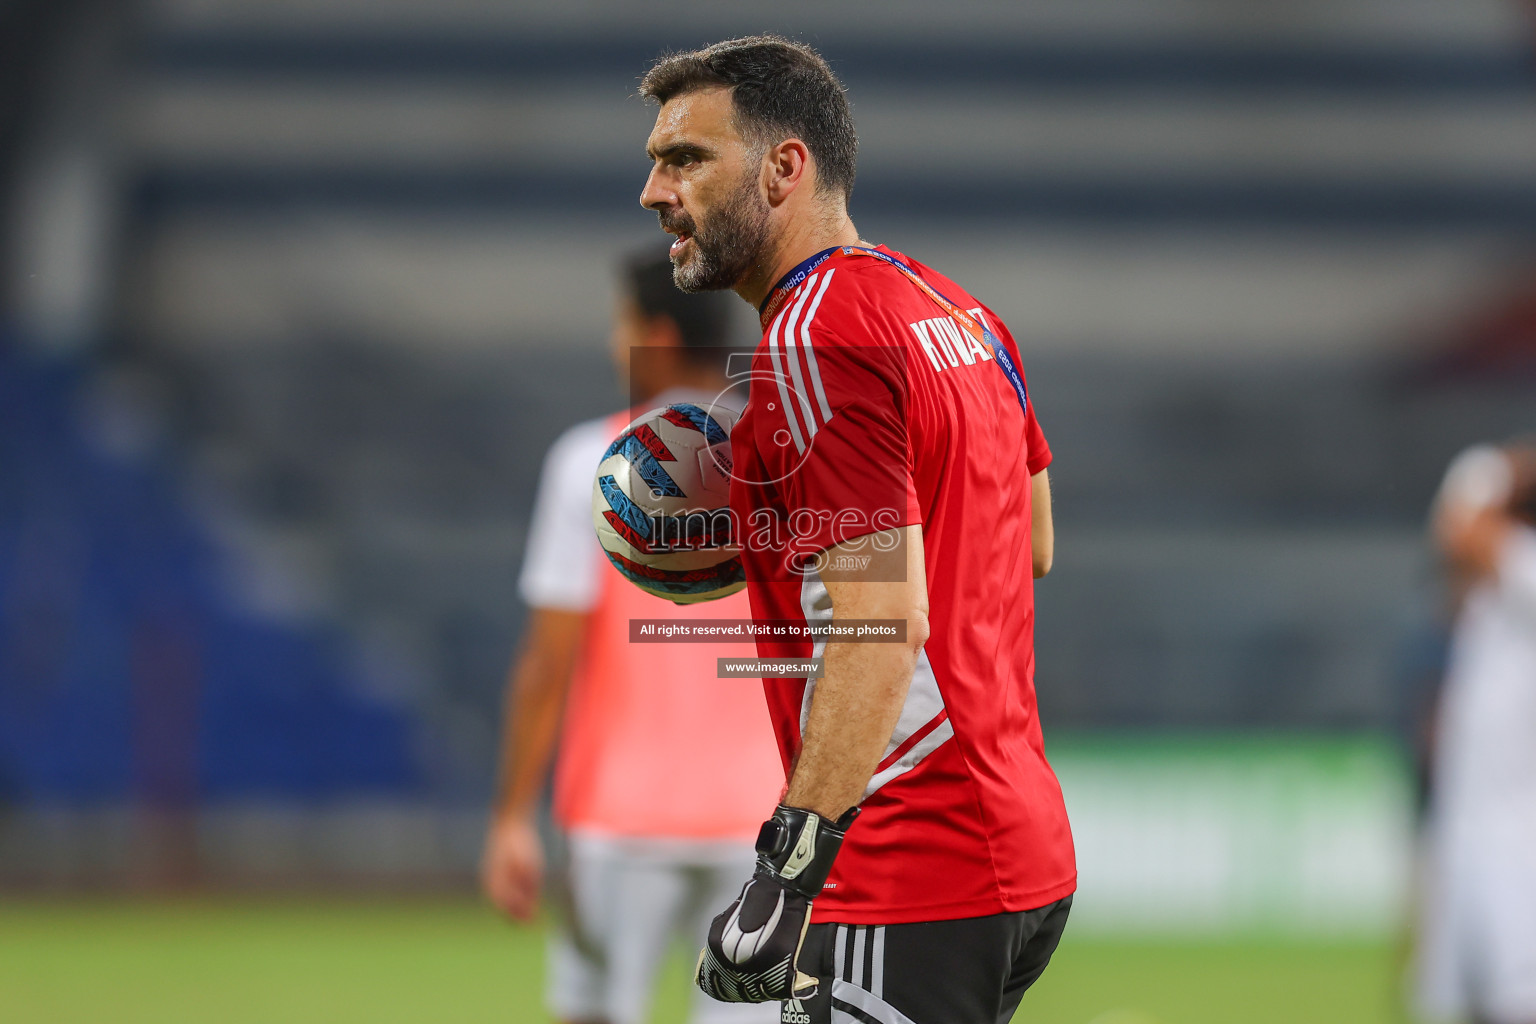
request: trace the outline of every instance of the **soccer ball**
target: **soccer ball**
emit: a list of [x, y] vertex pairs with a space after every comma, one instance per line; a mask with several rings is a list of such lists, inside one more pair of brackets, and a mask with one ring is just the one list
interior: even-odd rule
[[597, 469], [593, 492], [593, 521], [603, 550], [617, 570], [643, 590], [682, 605], [721, 598], [745, 587], [745, 575], [728, 505], [732, 466], [729, 435], [739, 415], [730, 408], [679, 403], [648, 412], [631, 423], [607, 449]]

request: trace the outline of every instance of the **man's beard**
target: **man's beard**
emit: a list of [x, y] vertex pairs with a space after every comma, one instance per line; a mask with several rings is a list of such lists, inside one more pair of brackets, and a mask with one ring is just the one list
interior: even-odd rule
[[758, 263], [766, 247], [769, 233], [769, 207], [759, 192], [756, 173], [746, 173], [736, 187], [711, 215], [709, 224], [702, 229], [684, 214], [672, 220], [662, 215], [662, 227], [680, 228], [690, 234], [694, 249], [691, 258], [674, 265], [674, 284], [685, 293], [730, 289], [736, 286]]

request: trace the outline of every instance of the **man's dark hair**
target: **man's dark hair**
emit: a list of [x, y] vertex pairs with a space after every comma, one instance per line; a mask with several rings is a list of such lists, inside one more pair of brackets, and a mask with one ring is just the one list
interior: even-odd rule
[[664, 316], [676, 324], [684, 348], [692, 350], [717, 348], [730, 344], [731, 311], [734, 304], [732, 295], [726, 291], [685, 293], [674, 285], [674, 266], [666, 253], [648, 249], [629, 256], [621, 266], [621, 278], [626, 294], [633, 298], [643, 315], [649, 318]]
[[811, 47], [774, 35], [757, 35], [720, 42], [699, 50], [667, 56], [658, 61], [641, 81], [640, 94], [663, 105], [676, 96], [712, 86], [730, 86], [737, 129], [748, 141], [769, 146], [792, 137], [803, 140], [818, 163], [818, 192], [840, 192], [846, 200], [852, 193], [856, 171], [857, 137], [845, 90], [822, 57]]

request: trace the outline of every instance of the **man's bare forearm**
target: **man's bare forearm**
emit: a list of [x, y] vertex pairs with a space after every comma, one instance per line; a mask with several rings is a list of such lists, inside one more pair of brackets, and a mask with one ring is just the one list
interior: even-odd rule
[[823, 677], [816, 685], [800, 754], [785, 802], [835, 820], [861, 800], [868, 781], [873, 776], [899, 718], [916, 662], [917, 650], [906, 644], [829, 644]]
[[1054, 523], [1048, 470], [1043, 469], [1031, 478], [1031, 496], [1032, 503], [1031, 526], [1033, 575], [1037, 579], [1043, 578], [1050, 572], [1054, 558]]
[[[911, 526], [887, 533], [900, 536], [906, 564], [905, 577], [898, 581], [826, 581], [834, 616], [840, 620], [901, 619], [907, 623], [904, 643], [827, 644], [824, 666], [825, 673], [815, 686], [799, 754], [784, 802], [835, 819], [860, 801], [891, 737], [907, 695], [919, 654], [928, 635], [927, 600], [920, 527]], [[843, 545], [830, 549], [835, 555]]]
[[531, 616], [523, 650], [509, 676], [504, 711], [501, 754], [495, 811], [498, 815], [530, 813], [536, 803], [552, 759], [570, 678], [586, 616], [580, 613], [536, 608]]

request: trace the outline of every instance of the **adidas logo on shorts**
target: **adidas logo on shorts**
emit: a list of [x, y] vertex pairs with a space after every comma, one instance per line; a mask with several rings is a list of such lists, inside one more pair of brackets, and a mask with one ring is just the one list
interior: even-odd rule
[[800, 999], [792, 999], [783, 1003], [780, 1020], [781, 1024], [811, 1024], [811, 1017], [804, 1009]]

